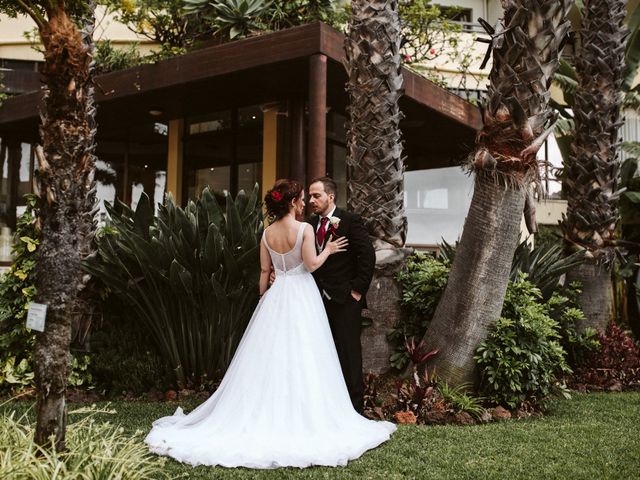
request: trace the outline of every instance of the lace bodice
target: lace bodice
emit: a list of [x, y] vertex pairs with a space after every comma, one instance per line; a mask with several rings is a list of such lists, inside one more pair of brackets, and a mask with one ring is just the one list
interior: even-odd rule
[[286, 275], [299, 274], [307, 272], [302, 259], [302, 239], [303, 233], [306, 223], [301, 223], [301, 224], [297, 233], [296, 241], [292, 249], [284, 253], [280, 253], [273, 250], [269, 245], [266, 238], [266, 231], [264, 232], [262, 238], [265, 245], [270, 254], [273, 265], [277, 276], [282, 275]]

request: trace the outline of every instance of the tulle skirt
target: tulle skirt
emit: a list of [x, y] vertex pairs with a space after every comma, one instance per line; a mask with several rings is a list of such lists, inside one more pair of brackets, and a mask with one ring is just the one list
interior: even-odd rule
[[274, 283], [258, 304], [230, 365], [219, 387], [211, 397], [187, 416], [179, 407], [174, 415], [157, 420], [145, 440], [151, 451], [193, 465], [218, 465], [228, 467], [273, 468], [289, 466], [302, 468], [314, 465], [334, 466], [343, 465], [387, 440], [396, 429], [395, 424], [370, 420], [360, 415], [353, 409], [339, 363], [322, 300], [312, 276], [302, 267], [292, 272], [279, 274]]

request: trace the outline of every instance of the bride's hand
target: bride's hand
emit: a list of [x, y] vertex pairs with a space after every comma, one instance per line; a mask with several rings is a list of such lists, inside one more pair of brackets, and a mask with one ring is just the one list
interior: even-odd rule
[[325, 249], [329, 250], [330, 254], [341, 252], [345, 252], [348, 244], [348, 240], [344, 237], [338, 237], [340, 238], [335, 238], [330, 241], [326, 244]]

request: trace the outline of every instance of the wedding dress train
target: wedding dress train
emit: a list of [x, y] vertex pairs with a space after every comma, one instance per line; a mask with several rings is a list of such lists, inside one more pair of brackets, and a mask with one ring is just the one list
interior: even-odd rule
[[284, 254], [272, 251], [263, 235], [263, 240], [270, 253], [277, 277], [257, 306], [229, 367], [218, 389], [209, 399], [186, 416], [179, 407], [174, 415], [157, 420], [145, 440], [151, 451], [193, 465], [219, 465], [228, 467], [274, 468], [287, 466], [304, 467], [315, 465], [334, 466], [343, 465], [387, 440], [396, 428], [393, 423], [368, 420], [353, 409], [341, 370], [322, 300], [314, 280], [302, 262], [301, 249], [304, 223], [299, 228], [296, 244], [292, 250]]

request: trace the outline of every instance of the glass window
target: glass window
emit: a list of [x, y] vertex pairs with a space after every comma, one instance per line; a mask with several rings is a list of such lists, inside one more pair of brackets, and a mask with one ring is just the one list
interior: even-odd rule
[[346, 161], [347, 157], [346, 140], [346, 116], [339, 112], [331, 110], [327, 116], [327, 143], [326, 147], [327, 157], [327, 170], [329, 174], [337, 184], [337, 196], [336, 205], [342, 208], [346, 208], [347, 198], [347, 168]]
[[0, 182], [0, 227], [8, 227], [15, 230], [16, 217], [24, 213], [26, 206], [24, 195], [31, 193], [34, 170], [34, 154], [31, 144], [23, 142], [11, 142], [6, 139], [0, 139], [0, 171], [2, 175]]
[[221, 202], [227, 192], [236, 195], [239, 190], [251, 191], [254, 185], [261, 182], [262, 168], [263, 114], [258, 106], [248, 106], [213, 113], [206, 115], [187, 119], [186, 136], [184, 143], [184, 201], [197, 198], [205, 187], [209, 186]]
[[473, 188], [473, 179], [464, 173], [460, 167], [445, 168], [411, 171], [405, 172], [404, 180], [405, 194], [405, 206], [408, 223], [407, 244], [417, 246], [431, 246], [441, 243], [443, 239], [450, 243], [455, 242], [461, 234], [465, 219], [470, 205]]
[[101, 216], [106, 216], [104, 201], [112, 203], [117, 198], [135, 210], [142, 192], [146, 193], [154, 204], [157, 212], [158, 203], [163, 203], [166, 186], [167, 142], [168, 125], [160, 122], [151, 121], [109, 132], [99, 132], [96, 168], [97, 196], [100, 203]]

